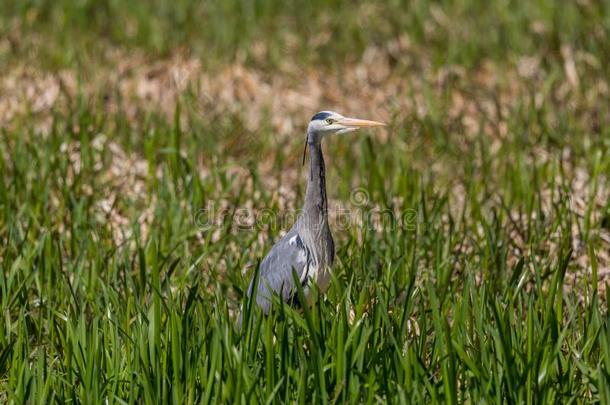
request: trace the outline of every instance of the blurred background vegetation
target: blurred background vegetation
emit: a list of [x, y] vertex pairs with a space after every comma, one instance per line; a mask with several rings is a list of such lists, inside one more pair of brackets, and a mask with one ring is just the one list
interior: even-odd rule
[[[558, 6], [556, 1], [546, 0], [523, 3], [507, 0], [486, 2], [474, 0], [428, 2], [422, 0], [381, 2], [336, 0], [290, 1], [280, 2], [269, 0], [247, 1], [206, 1], [202, 2], [154, 0], [143, 2], [123, 2], [116, 0], [23, 0], [6, 0], [0, 5], [3, 58], [25, 60], [56, 68], [103, 61], [104, 50], [109, 46], [144, 50], [154, 57], [164, 57], [181, 48], [188, 48], [206, 64], [244, 62], [260, 68], [273, 68], [287, 60], [326, 66], [358, 61], [367, 48], [372, 46], [385, 47], [389, 41], [406, 35], [417, 51], [425, 54], [437, 67], [451, 63], [476, 68], [486, 59], [509, 62], [519, 55], [537, 54], [551, 62], [561, 56], [560, 47], [568, 43], [575, 49], [595, 55], [600, 64], [606, 64], [609, 52], [608, 37], [609, 29], [608, 4], [603, 1], [568, 1]], [[261, 59], [256, 46], [262, 43], [265, 48], [265, 57]]]

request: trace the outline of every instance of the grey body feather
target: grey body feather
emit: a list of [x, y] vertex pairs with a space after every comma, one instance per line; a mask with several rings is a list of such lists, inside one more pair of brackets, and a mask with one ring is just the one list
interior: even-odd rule
[[[264, 313], [268, 313], [271, 303], [271, 297], [274, 292], [280, 295], [285, 302], [294, 302], [296, 295], [296, 291], [292, 272], [295, 272], [303, 288], [306, 288], [309, 281], [310, 271], [315, 265], [313, 258], [308, 248], [304, 245], [302, 240], [294, 226], [291, 230], [282, 237], [272, 248], [260, 264], [260, 269], [256, 301], [258, 305], [262, 308]], [[251, 281], [248, 293], [251, 296], [254, 280]]]

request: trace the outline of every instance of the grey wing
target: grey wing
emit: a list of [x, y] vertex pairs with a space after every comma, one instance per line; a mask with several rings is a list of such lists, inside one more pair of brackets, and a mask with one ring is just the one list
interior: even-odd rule
[[[309, 250], [304, 244], [302, 239], [296, 230], [292, 229], [272, 247], [270, 251], [260, 264], [260, 272], [256, 300], [258, 305], [262, 308], [264, 313], [268, 313], [271, 303], [271, 299], [273, 292], [281, 295], [282, 299], [287, 302], [294, 298], [295, 292], [292, 273], [293, 269], [304, 287], [308, 281], [308, 275], [311, 264], [311, 255]], [[254, 278], [250, 284], [248, 291], [248, 296], [251, 296], [254, 280]]]

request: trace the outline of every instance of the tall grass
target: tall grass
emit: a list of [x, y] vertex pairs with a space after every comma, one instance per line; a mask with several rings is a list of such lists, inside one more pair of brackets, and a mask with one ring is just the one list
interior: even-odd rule
[[[94, 205], [110, 193], [102, 175], [113, 162], [107, 149], [93, 145], [94, 134], [104, 131], [104, 123], [76, 134], [64, 126], [59, 116], [54, 131], [45, 139], [28, 130], [19, 133], [3, 132], [1, 146], [11, 153], [1, 162], [4, 175], [0, 186], [2, 247], [0, 366], [4, 396], [15, 402], [83, 401], [171, 402], [246, 401], [268, 402], [305, 401], [327, 402], [426, 401], [453, 402], [488, 400], [531, 403], [578, 400], [604, 400], [608, 394], [608, 328], [605, 297], [599, 297], [597, 280], [584, 277], [568, 289], [565, 276], [572, 265], [572, 227], [581, 220], [573, 215], [561, 162], [554, 159], [541, 165], [517, 159], [525, 146], [516, 140], [491, 153], [484, 140], [461, 160], [468, 174], [464, 208], [458, 213], [452, 211], [452, 197], [434, 188], [434, 180], [412, 165], [411, 157], [364, 135], [360, 140], [361, 158], [351, 159], [330, 140], [329, 184], [356, 181], [369, 190], [372, 203], [389, 204], [398, 196], [402, 201], [399, 209], [416, 211], [415, 224], [378, 229], [354, 225], [338, 234], [338, 262], [330, 292], [303, 313], [278, 304], [269, 318], [253, 316], [240, 333], [234, 323], [246, 280], [241, 270], [251, 256], [260, 257], [268, 246], [256, 242], [256, 230], [236, 230], [230, 215], [216, 238], [193, 222], [193, 215], [206, 201], [235, 196], [231, 204], [238, 207], [248, 196], [232, 191], [241, 186], [228, 180], [227, 168], [218, 167], [204, 177], [190, 162], [196, 159], [199, 134], [184, 133], [168, 124], [147, 135], [144, 154], [153, 170], [145, 180], [144, 196], [120, 197], [112, 203], [131, 220], [126, 244], [116, 244], [113, 227]], [[502, 181], [497, 185], [474, 164], [478, 153], [509, 165], [498, 163]], [[145, 237], [138, 222], [141, 205], [153, 204], [153, 220]], [[558, 191], [549, 211], [542, 211], [541, 187]], [[81, 145], [78, 167], [61, 145], [75, 140]], [[593, 159], [593, 173], [608, 173], [608, 159]], [[77, 116], [82, 128], [96, 121], [89, 111]], [[189, 144], [187, 157], [176, 154], [174, 142]], [[273, 206], [272, 197], [263, 193], [256, 205]], [[513, 240], [515, 231], [525, 239], [524, 247]], [[601, 248], [596, 240], [588, 240], [589, 250]], [[127, 131], [114, 134], [117, 140], [129, 135]]]
[[[409, 214], [407, 222], [356, 222], [335, 232], [338, 255], [330, 290], [310, 307], [297, 311], [277, 301], [267, 318], [253, 308], [240, 331], [235, 325], [249, 279], [280, 228], [237, 227], [236, 209], [247, 206], [282, 214], [277, 194], [270, 190], [259, 164], [263, 157], [274, 163], [274, 172], [300, 170], [297, 157], [302, 137], [280, 148], [265, 121], [249, 155], [231, 154], [229, 144], [242, 142], [238, 120], [213, 121], [180, 107], [173, 121], [151, 114], [133, 127], [124, 111], [104, 112], [80, 98], [68, 109], [54, 112], [48, 135], [37, 131], [33, 115], [17, 118], [0, 133], [0, 401], [16, 403], [208, 403], [212, 402], [401, 403], [537, 403], [608, 402], [610, 398], [610, 348], [606, 283], [598, 257], [609, 245], [599, 235], [609, 229], [610, 201], [598, 202], [596, 191], [607, 186], [610, 168], [606, 99], [595, 99], [602, 124], [595, 132], [583, 112], [585, 95], [575, 107], [543, 91], [542, 101], [525, 100], [505, 107], [506, 137], [494, 138], [483, 130], [466, 137], [459, 117], [451, 117], [451, 103], [432, 89], [424, 89], [428, 112], [423, 118], [414, 112], [392, 122], [386, 138], [367, 133], [325, 141], [330, 198], [356, 209], [384, 209]], [[34, 64], [54, 68], [78, 64], [92, 70], [102, 43], [152, 55], [168, 53], [184, 43], [218, 63], [232, 62], [244, 51], [248, 63], [256, 63], [252, 43], [267, 41], [270, 73], [280, 60], [292, 34], [297, 40], [290, 54], [310, 67], [319, 62], [328, 66], [358, 58], [371, 43], [383, 44], [406, 32], [416, 48], [429, 48], [439, 66], [456, 62], [471, 69], [484, 57], [511, 64], [520, 56], [537, 53], [549, 72], [545, 87], [559, 86], [565, 78], [560, 46], [566, 43], [591, 55], [594, 74], [580, 76], [582, 95], [608, 77], [596, 64], [608, 61], [608, 20], [606, 2], [576, 2], [558, 8], [545, 1], [529, 4], [475, 1], [387, 3], [330, 1], [296, 2], [186, 2], [49, 1], [3, 2], [0, 6], [0, 35], [11, 42], [7, 65], [38, 57]], [[213, 227], [203, 227], [199, 216], [210, 202], [227, 209]], [[347, 203], [355, 186], [367, 190], [368, 205], [356, 207]], [[320, 27], [330, 30], [332, 40], [310, 47]], [[586, 193], [573, 188], [580, 172], [586, 174]], [[547, 28], [534, 35], [529, 31], [537, 21]], [[479, 114], [481, 127], [495, 124], [484, 114]], [[409, 69], [409, 63], [399, 57], [397, 69]], [[13, 41], [11, 26], [25, 36]], [[188, 108], [189, 94], [179, 104]]]

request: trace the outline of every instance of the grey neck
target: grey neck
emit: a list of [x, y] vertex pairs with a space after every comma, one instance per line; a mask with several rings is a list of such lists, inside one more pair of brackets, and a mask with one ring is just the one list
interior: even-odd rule
[[320, 140], [313, 140], [308, 143], [310, 154], [310, 167], [305, 198], [304, 208], [302, 214], [297, 222], [297, 226], [303, 239], [304, 244], [311, 249], [313, 262], [323, 268], [332, 264], [334, 260], [334, 244], [328, 222], [328, 213], [326, 189], [325, 176], [325, 167]]
[[320, 140], [312, 142], [309, 142], [310, 164], [303, 214], [303, 220], [306, 221], [310, 229], [320, 231], [328, 227], [328, 213], [326, 189], [325, 174], [325, 165]]

